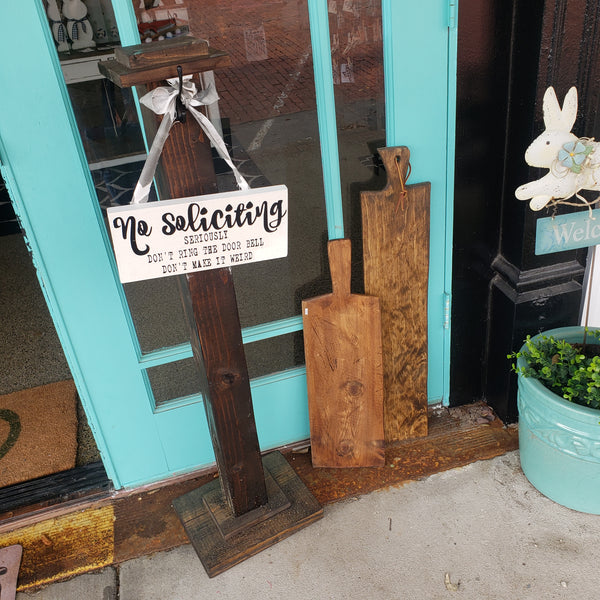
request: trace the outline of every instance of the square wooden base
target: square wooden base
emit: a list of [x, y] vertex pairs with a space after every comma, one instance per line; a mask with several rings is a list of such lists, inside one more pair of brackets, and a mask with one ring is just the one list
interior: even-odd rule
[[173, 505], [195, 550], [199, 557], [209, 577], [213, 577], [269, 547], [322, 517], [323, 509], [287, 462], [280, 452], [273, 452], [263, 457], [269, 504], [236, 518], [223, 500], [219, 480], [215, 480], [174, 500]]

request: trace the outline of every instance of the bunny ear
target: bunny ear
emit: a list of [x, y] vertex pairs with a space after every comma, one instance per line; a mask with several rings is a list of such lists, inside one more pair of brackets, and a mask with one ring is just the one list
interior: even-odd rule
[[544, 94], [543, 105], [544, 123], [547, 130], [555, 130], [559, 131], [570, 132], [576, 120], [578, 100], [576, 87], [572, 87], [566, 94], [562, 110], [559, 104], [553, 87], [549, 87]]
[[562, 130], [567, 132], [571, 131], [577, 116], [578, 101], [577, 88], [572, 86], [567, 93], [564, 100], [561, 117], [562, 125]]
[[546, 130], [554, 130], [561, 129], [562, 119], [562, 112], [553, 87], [548, 87], [544, 95], [543, 102], [543, 117]]

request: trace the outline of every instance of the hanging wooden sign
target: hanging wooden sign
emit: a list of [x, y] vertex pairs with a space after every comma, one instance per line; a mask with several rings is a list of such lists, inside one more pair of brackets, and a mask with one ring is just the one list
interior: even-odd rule
[[285, 185], [269, 187], [118, 207], [107, 209], [109, 226], [121, 282], [125, 283], [227, 267], [279, 258], [287, 256], [288, 193]]

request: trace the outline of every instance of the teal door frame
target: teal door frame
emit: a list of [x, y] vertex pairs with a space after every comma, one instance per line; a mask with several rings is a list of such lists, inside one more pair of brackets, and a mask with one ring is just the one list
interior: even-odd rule
[[[430, 270], [429, 274], [428, 339], [429, 368], [428, 377], [428, 403], [449, 405], [450, 328], [455, 139], [457, 25], [458, 0], [427, 0], [417, 3], [382, 0], [382, 14], [384, 54], [386, 128], [386, 146], [408, 146], [411, 152], [411, 182], [431, 181]], [[330, 47], [328, 5], [321, 0], [308, 0], [315, 76], [315, 82], [329, 239], [344, 238], [335, 102]]]
[[431, 181], [430, 228], [430, 261], [428, 315], [428, 353], [429, 357], [428, 390], [428, 403], [449, 404], [451, 286], [452, 276], [452, 241], [454, 186], [456, 89], [458, 0], [422, 0], [417, 3], [382, 0], [386, 113], [386, 145], [391, 146], [407, 146], [411, 153], [411, 171], [409, 183]]
[[[146, 372], [147, 367], [191, 356], [189, 344], [142, 355], [137, 339], [98, 203], [41, 0], [27, 0], [21, 3], [0, 3], [0, 21], [7, 23], [27, 23], [27, 37], [12, 27], [0, 39], [0, 80], [6, 83], [0, 102], [0, 167], [26, 236], [42, 288], [108, 474], [116, 488], [132, 487], [198, 468], [215, 461], [200, 397], [185, 398], [161, 408], [154, 407]], [[301, 367], [252, 381], [252, 391], [261, 448], [268, 449], [309, 437], [305, 369]], [[340, 202], [335, 197], [339, 181], [339, 164], [337, 176], [334, 169], [324, 172], [330, 237], [343, 237]], [[243, 333], [245, 343], [301, 329], [301, 316], [246, 329]], [[124, 45], [138, 42], [131, 0], [114, 0], [115, 12]], [[314, 55], [329, 56], [328, 27], [319, 29], [312, 22]], [[330, 86], [331, 66], [315, 60], [316, 85]], [[336, 132], [321, 130], [329, 161], [337, 156]], [[334, 111], [327, 91], [319, 93], [319, 122]], [[312, 21], [315, 5], [327, 3], [310, 0]], [[405, 136], [400, 143], [412, 146]], [[386, 57], [386, 81], [390, 77]]]

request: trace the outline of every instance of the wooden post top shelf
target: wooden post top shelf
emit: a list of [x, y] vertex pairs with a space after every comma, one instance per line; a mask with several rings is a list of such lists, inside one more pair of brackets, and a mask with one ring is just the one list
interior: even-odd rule
[[208, 46], [206, 42], [186, 35], [182, 40], [168, 40], [127, 47], [115, 53], [116, 59], [101, 62], [98, 66], [101, 73], [119, 87], [131, 87], [177, 77], [177, 66], [182, 66], [183, 75], [214, 70], [232, 65], [227, 52], [214, 49]]

